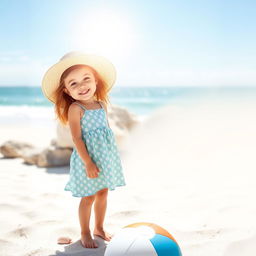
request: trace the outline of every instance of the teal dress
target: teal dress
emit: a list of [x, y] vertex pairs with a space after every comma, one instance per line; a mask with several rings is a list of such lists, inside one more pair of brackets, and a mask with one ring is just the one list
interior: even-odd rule
[[64, 189], [64, 190], [72, 192], [72, 196], [77, 197], [84, 197], [93, 195], [98, 191], [104, 188], [108, 188], [109, 190], [113, 190], [117, 187], [126, 185], [122, 169], [120, 157], [113, 132], [108, 124], [107, 117], [105, 110], [100, 101], [101, 109], [87, 109], [82, 105], [77, 102], [74, 102], [84, 109], [84, 113], [80, 121], [82, 131], [82, 138], [86, 146], [89, 155], [100, 171], [97, 178], [89, 178], [86, 174], [86, 168], [75, 147], [73, 149], [70, 159], [70, 172], [69, 179]]

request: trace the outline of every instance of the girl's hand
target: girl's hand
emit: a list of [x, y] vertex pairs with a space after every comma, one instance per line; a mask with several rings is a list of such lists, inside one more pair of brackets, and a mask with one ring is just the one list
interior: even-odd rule
[[85, 164], [86, 168], [86, 173], [87, 177], [92, 178], [96, 178], [98, 177], [98, 173], [101, 171], [99, 169], [93, 161], [90, 162]]

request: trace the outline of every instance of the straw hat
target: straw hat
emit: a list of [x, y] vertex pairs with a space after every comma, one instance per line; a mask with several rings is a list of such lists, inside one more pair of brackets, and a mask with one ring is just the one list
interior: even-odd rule
[[115, 82], [116, 78], [116, 70], [114, 66], [110, 61], [105, 58], [101, 56], [94, 55], [82, 53], [83, 52], [74, 51], [66, 54], [55, 64], [48, 69], [43, 78], [42, 83], [42, 90], [44, 94], [51, 102], [55, 103], [54, 93], [58, 86], [59, 86], [60, 78], [63, 72], [68, 68], [74, 65], [80, 64], [84, 64], [90, 66], [95, 69], [100, 76], [106, 83], [108, 92], [112, 87]]

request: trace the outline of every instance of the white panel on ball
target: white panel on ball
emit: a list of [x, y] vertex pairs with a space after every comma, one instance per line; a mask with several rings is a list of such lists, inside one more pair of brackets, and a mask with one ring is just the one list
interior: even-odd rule
[[112, 238], [110, 243], [107, 246], [104, 256], [115, 256], [126, 255], [126, 253], [130, 247], [136, 239], [136, 236], [134, 236], [134, 232], [133, 229], [129, 228], [130, 229], [122, 229]]
[[137, 238], [133, 243], [126, 254], [124, 255], [131, 256], [157, 256], [157, 254], [152, 244], [148, 238], [144, 237], [137, 237]]

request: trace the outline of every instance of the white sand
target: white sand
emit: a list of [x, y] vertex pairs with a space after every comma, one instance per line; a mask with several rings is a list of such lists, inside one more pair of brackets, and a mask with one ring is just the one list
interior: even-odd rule
[[[236, 101], [224, 104], [220, 101], [212, 100], [212, 102], [202, 102], [192, 107], [169, 106], [158, 111], [144, 121], [143, 125], [133, 132], [126, 145], [121, 151], [127, 186], [109, 193], [108, 209], [106, 219], [106, 229], [115, 233], [124, 226], [136, 222], [153, 222], [167, 229], [177, 240], [184, 256], [245, 256], [256, 255], [256, 206], [255, 202], [256, 188], [256, 163], [255, 159], [256, 147], [256, 104], [251, 101], [247, 103]], [[84, 249], [79, 242], [80, 229], [78, 215], [78, 206], [80, 199], [72, 197], [71, 193], [63, 190], [68, 178], [68, 168], [39, 168], [22, 164], [22, 159], [1, 159], [0, 186], [1, 195], [0, 216], [0, 255], [8, 256], [12, 255], [77, 255], [104, 255], [105, 244], [102, 240], [97, 239], [101, 246], [97, 249]], [[31, 126], [20, 127], [16, 138], [28, 141], [35, 140], [45, 146], [52, 136], [52, 127], [36, 130]], [[14, 137], [17, 127], [0, 127], [1, 142]], [[74, 242], [70, 245], [57, 245], [57, 238], [62, 235], [71, 236]], [[91, 224], [93, 228], [93, 215]]]

